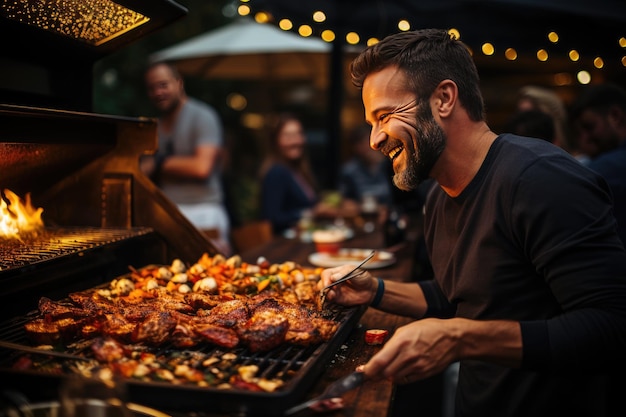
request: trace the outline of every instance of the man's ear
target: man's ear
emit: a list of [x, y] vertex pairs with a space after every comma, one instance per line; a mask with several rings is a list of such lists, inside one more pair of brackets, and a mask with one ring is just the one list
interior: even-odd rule
[[442, 80], [436, 88], [433, 94], [434, 109], [442, 119], [449, 116], [457, 104], [458, 96], [458, 88], [455, 82], [451, 80]]

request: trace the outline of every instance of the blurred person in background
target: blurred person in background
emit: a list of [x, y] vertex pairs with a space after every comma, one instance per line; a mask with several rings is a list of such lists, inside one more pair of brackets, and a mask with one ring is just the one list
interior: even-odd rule
[[537, 138], [545, 140], [553, 144], [555, 140], [555, 128], [554, 121], [551, 116], [544, 112], [539, 110], [523, 110], [515, 113], [508, 121], [504, 131], [521, 136]]
[[[571, 154], [580, 162], [584, 165], [588, 164], [590, 160], [590, 154], [593, 150], [583, 142], [579, 142], [570, 132], [570, 123], [568, 117], [568, 111], [562, 99], [553, 91], [547, 88], [529, 85], [519, 89], [518, 99], [516, 105], [516, 112], [535, 111], [540, 111], [548, 115], [552, 118], [554, 129], [552, 143], [562, 148]], [[511, 131], [513, 134], [518, 132]]]
[[614, 198], [615, 215], [618, 223], [620, 238], [626, 245], [626, 89], [613, 84], [601, 84], [586, 87], [573, 103], [571, 107], [571, 117], [574, 128], [574, 133], [580, 142], [591, 144], [595, 149], [588, 167], [602, 175], [610, 186]]
[[260, 197], [260, 215], [262, 219], [270, 221], [274, 234], [280, 234], [298, 225], [299, 221], [305, 217], [311, 220], [319, 217], [332, 218], [341, 214], [341, 201], [331, 202], [324, 200], [311, 166], [306, 150], [307, 146], [305, 132], [300, 118], [291, 113], [286, 112], [279, 115], [270, 132], [268, 150], [260, 169], [261, 186]]
[[532, 110], [537, 110], [549, 115], [552, 119], [554, 127], [554, 138], [551, 142], [560, 147], [568, 151], [569, 143], [567, 131], [568, 127], [567, 110], [563, 101], [555, 92], [549, 89], [530, 85], [522, 87], [519, 91], [518, 98], [516, 105], [516, 112]]
[[[329, 290], [326, 300], [344, 305], [365, 305], [416, 319], [397, 330], [362, 368], [366, 378], [391, 380], [396, 384], [409, 384], [440, 374], [453, 363], [460, 362], [454, 412], [460, 416], [533, 416], [592, 415], [596, 417], [624, 414], [624, 354], [626, 347], [626, 252], [616, 232], [609, 187], [600, 175], [580, 164], [567, 152], [542, 140], [505, 133], [497, 136], [486, 123], [478, 72], [467, 46], [443, 29], [427, 29], [394, 34], [365, 49], [350, 65], [353, 84], [361, 89], [367, 123], [372, 124], [371, 146], [392, 160], [396, 187], [413, 191], [429, 177], [437, 182], [428, 195], [424, 212], [425, 239], [434, 272], [434, 280], [415, 282], [379, 279], [367, 271]], [[323, 270], [319, 287], [331, 284], [351, 269], [350, 265]]]
[[[360, 205], [362, 212], [373, 212], [384, 217], [385, 210], [392, 205], [392, 187], [389, 162], [383, 155], [370, 148], [370, 135], [371, 127], [366, 124], [355, 127], [348, 138], [351, 152], [351, 157], [341, 166], [339, 178], [339, 191], [343, 198], [351, 200]], [[378, 220], [382, 221], [383, 217]]]
[[224, 146], [223, 127], [216, 111], [208, 105], [186, 94], [183, 78], [174, 65], [163, 62], [157, 62], [149, 65], [144, 74], [147, 94], [159, 114], [158, 121], [158, 148], [155, 155], [142, 158], [141, 169], [146, 175], [150, 176], [169, 199], [178, 206], [182, 214], [186, 216], [194, 226], [207, 235], [223, 253], [230, 254], [230, 219], [225, 203], [220, 162]]

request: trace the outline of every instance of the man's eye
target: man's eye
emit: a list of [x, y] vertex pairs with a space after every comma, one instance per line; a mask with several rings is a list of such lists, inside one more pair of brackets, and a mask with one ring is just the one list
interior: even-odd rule
[[391, 113], [384, 113], [379, 116], [379, 120], [382, 121], [383, 121], [390, 116]]

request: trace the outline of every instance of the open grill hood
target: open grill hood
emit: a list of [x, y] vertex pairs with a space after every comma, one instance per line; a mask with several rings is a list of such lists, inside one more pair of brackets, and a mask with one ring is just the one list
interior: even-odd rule
[[90, 112], [92, 100], [92, 68], [96, 61], [130, 43], [184, 16], [187, 12], [186, 8], [170, 0], [51, 0], [26, 1], [21, 0], [1, 0], [0, 13], [0, 102], [4, 103], [68, 109]]

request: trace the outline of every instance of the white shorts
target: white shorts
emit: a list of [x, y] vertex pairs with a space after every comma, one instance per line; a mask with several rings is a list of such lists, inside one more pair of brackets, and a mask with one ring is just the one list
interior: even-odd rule
[[189, 205], [185, 204], [177, 205], [182, 214], [185, 215], [194, 226], [200, 230], [218, 229], [220, 240], [229, 241], [230, 225], [228, 214], [225, 208], [222, 205], [206, 203], [208, 204], [197, 204]]

